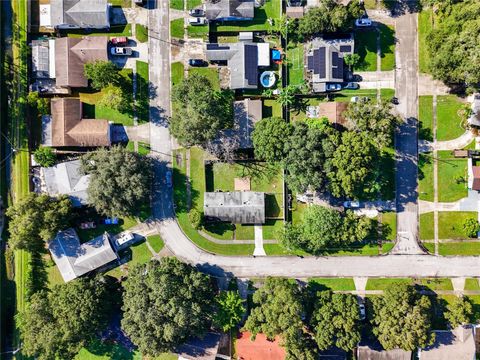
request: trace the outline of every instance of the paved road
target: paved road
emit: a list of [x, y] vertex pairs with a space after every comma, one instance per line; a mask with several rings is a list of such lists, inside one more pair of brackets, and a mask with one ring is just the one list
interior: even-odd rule
[[418, 170], [417, 166], [418, 152], [417, 118], [418, 114], [418, 69], [417, 28], [417, 13], [407, 13], [396, 18], [396, 35], [397, 39], [396, 50], [396, 95], [400, 103], [396, 108], [405, 120], [395, 137], [396, 154], [396, 196], [397, 218], [397, 242], [392, 252], [398, 254], [419, 254], [423, 252], [418, 243], [418, 229], [417, 182]]

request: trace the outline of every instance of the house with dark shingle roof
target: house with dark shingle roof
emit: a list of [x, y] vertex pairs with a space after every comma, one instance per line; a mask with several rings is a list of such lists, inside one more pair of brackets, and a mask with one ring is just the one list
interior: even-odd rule
[[208, 0], [205, 4], [205, 8], [206, 18], [210, 21], [227, 21], [250, 20], [254, 19], [254, 0]]
[[372, 347], [368, 346], [357, 346], [357, 359], [360, 360], [412, 360], [412, 352], [399, 349], [385, 350], [381, 348]]
[[107, 0], [52, 0], [40, 3], [40, 27], [59, 29], [106, 29], [110, 28], [110, 5]]
[[265, 193], [261, 192], [247, 191], [236, 191], [232, 192], [204, 192], [204, 214], [206, 218], [238, 224], [261, 224], [265, 223]]

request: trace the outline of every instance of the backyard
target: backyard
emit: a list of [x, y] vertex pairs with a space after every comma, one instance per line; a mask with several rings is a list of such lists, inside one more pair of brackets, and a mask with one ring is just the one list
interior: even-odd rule
[[288, 84], [293, 85], [299, 85], [303, 83], [304, 79], [304, 57], [304, 44], [300, 42], [296, 43], [289, 43], [287, 47], [286, 56], [287, 61], [288, 77]]

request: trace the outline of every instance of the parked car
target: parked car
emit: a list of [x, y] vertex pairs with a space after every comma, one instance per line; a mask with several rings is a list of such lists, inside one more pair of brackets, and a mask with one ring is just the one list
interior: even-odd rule
[[327, 92], [332, 91], [340, 91], [342, 88], [341, 84], [327, 84], [326, 86], [326, 90]]
[[119, 223], [119, 219], [115, 217], [111, 218], [105, 218], [104, 220], [104, 224], [107, 225], [118, 225]]
[[139, 6], [143, 6], [145, 4], [146, 0], [133, 0], [134, 3]]
[[362, 321], [366, 319], [366, 311], [365, 304], [362, 302], [359, 303], [359, 308], [360, 320], [362, 320]]
[[118, 248], [122, 247], [122, 245], [126, 244], [134, 240], [135, 239], [134, 235], [130, 232], [126, 232], [121, 235], [115, 240], [116, 247]]
[[192, 9], [189, 11], [189, 15], [193, 17], [204, 17], [205, 15], [205, 11], [203, 9], [199, 8], [194, 8], [196, 9]]
[[347, 208], [358, 208], [360, 207], [360, 203], [357, 201], [345, 201], [343, 204], [344, 207]]
[[171, 171], [167, 171], [165, 177], [166, 183], [168, 187], [172, 187], [172, 173]]
[[125, 47], [112, 47], [110, 51], [111, 53], [111, 55], [118, 56], [131, 56], [133, 52], [131, 48]]
[[368, 27], [372, 26], [372, 21], [370, 19], [366, 18], [360, 18], [355, 21], [355, 25], [358, 27]]
[[201, 59], [189, 59], [188, 64], [193, 67], [203, 67], [208, 66], [208, 63], [205, 61]]
[[128, 38], [126, 37], [115, 37], [111, 39], [110, 40], [111, 44], [117, 46], [124, 46], [128, 45]]
[[203, 25], [207, 24], [208, 21], [207, 20], [205, 17], [189, 17], [188, 21], [190, 25], [196, 26], [199, 25]]
[[391, 103], [395, 105], [398, 105], [399, 103], [399, 101], [397, 97], [392, 97], [390, 100]]
[[357, 83], [353, 82], [349, 82], [345, 87], [344, 85], [344, 89], [355, 90], [359, 89], [360, 87], [361, 86]]

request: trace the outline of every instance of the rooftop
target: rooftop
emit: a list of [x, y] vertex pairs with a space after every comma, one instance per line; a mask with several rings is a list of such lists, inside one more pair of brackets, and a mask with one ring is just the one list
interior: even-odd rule
[[205, 4], [206, 14], [206, 18], [209, 20], [249, 20], [254, 18], [254, 0], [208, 0]]
[[50, 22], [49, 26], [58, 27], [65, 25], [76, 28], [109, 28], [109, 8], [107, 0], [50, 0]]
[[233, 192], [204, 192], [204, 213], [206, 217], [212, 218], [237, 224], [261, 224], [265, 223], [265, 193], [261, 192], [245, 191], [237, 191]]
[[411, 360], [412, 355], [412, 351], [407, 351], [400, 349], [386, 350], [379, 348], [372, 348], [368, 346], [359, 346], [357, 349], [357, 359], [360, 360]]
[[475, 359], [475, 355], [476, 351], [475, 347], [474, 330], [472, 326], [460, 326], [453, 330], [440, 330], [434, 331], [436, 338], [435, 342], [433, 345], [419, 351], [419, 360], [442, 360], [465, 359]]

